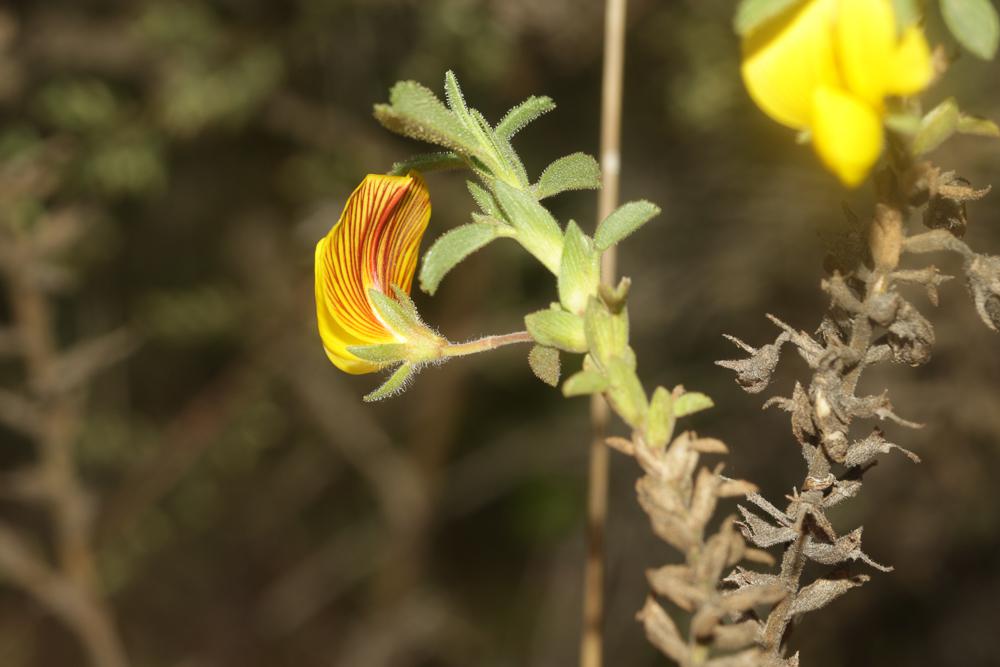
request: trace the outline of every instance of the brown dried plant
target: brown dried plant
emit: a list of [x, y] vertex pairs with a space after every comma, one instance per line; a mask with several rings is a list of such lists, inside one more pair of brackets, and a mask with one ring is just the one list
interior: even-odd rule
[[126, 667], [128, 661], [109, 606], [103, 594], [92, 544], [95, 501], [80, 480], [75, 460], [87, 383], [99, 372], [127, 356], [134, 348], [133, 335], [122, 329], [65, 347], [59, 340], [53, 300], [72, 286], [75, 275], [61, 258], [85, 232], [88, 215], [80, 208], [69, 206], [40, 212], [34, 205], [44, 202], [57, 188], [65, 151], [54, 141], [25, 159], [5, 162], [0, 168], [0, 198], [6, 203], [0, 214], [0, 268], [10, 307], [10, 321], [0, 332], [3, 356], [14, 361], [21, 379], [12, 387], [0, 388], [0, 422], [35, 448], [33, 461], [6, 475], [0, 484], [5, 499], [44, 511], [45, 527], [0, 521], [0, 572], [75, 633], [95, 667]]
[[[692, 615], [686, 638], [658, 603], [650, 598], [640, 615], [652, 643], [679, 664], [721, 667], [799, 665], [798, 653], [788, 656], [788, 640], [800, 619], [869, 580], [863, 569], [889, 570], [862, 551], [862, 527], [837, 529], [827, 511], [860, 492], [864, 475], [881, 456], [896, 450], [918, 463], [917, 455], [889, 441], [880, 427], [863, 425], [876, 419], [912, 429], [921, 425], [898, 416], [887, 393], [856, 395], [862, 373], [872, 365], [894, 363], [916, 367], [929, 362], [935, 338], [933, 326], [904, 293], [905, 286], [922, 286], [931, 304], [938, 305], [938, 286], [951, 279], [932, 265], [904, 269], [900, 259], [938, 251], [960, 256], [967, 288], [983, 322], [995, 332], [1000, 326], [1000, 257], [976, 253], [962, 239], [968, 224], [966, 202], [983, 198], [990, 188], [976, 189], [965, 180], [930, 163], [912, 161], [899, 149], [877, 180], [878, 202], [869, 223], [845, 209], [848, 224], [829, 239], [828, 278], [821, 284], [831, 303], [814, 336], [768, 315], [781, 331], [774, 341], [757, 348], [727, 335], [748, 357], [717, 363], [736, 372], [738, 385], [751, 394], [768, 388], [784, 347], [791, 344], [810, 368], [809, 379], [796, 383], [790, 397], [776, 396], [764, 404], [790, 412], [791, 428], [807, 467], [803, 481], [788, 494], [784, 508], [747, 489], [739, 523], [727, 518], [713, 537], [701, 539], [717, 499], [743, 491], [747, 486], [704, 468], [695, 475], [698, 454], [725, 452], [723, 445], [684, 434], [658, 457], [637, 442], [612, 443], [637, 457], [645, 472], [637, 487], [639, 498], [657, 534], [687, 556], [684, 565], [668, 565], [648, 573], [652, 589]], [[744, 541], [760, 549], [781, 548], [778, 572], [758, 572], [738, 564], [741, 559], [766, 562], [766, 553], [748, 547]], [[927, 231], [910, 232], [909, 221], [919, 215]], [[811, 579], [805, 573], [809, 562], [827, 570]]]

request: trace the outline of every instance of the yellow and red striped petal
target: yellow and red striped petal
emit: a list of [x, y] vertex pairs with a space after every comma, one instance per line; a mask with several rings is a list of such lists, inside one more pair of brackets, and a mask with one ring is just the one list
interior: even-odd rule
[[392, 284], [409, 293], [415, 271], [420, 242], [429, 220], [431, 211], [429, 195], [424, 181], [416, 171], [404, 176], [368, 175], [349, 198], [339, 220], [325, 237], [317, 243], [315, 257], [315, 286], [319, 331], [328, 357], [341, 370], [356, 374], [377, 371], [379, 366], [359, 359], [346, 349], [351, 346], [401, 342], [403, 338], [380, 319], [369, 297], [369, 289], [376, 289], [392, 297]]

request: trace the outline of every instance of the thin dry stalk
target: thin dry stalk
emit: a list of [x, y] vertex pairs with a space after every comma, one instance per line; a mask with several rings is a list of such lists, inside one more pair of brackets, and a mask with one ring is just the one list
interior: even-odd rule
[[[590, 447], [589, 480], [587, 515], [587, 550], [584, 579], [583, 626], [580, 653], [580, 667], [600, 667], [603, 662], [603, 652], [605, 529], [607, 510], [609, 455], [604, 443], [610, 415], [608, 405], [602, 396], [595, 394], [591, 402], [592, 437]], [[598, 202], [598, 220], [604, 220], [617, 206], [621, 157], [620, 152], [621, 115], [624, 79], [624, 59], [626, 12], [626, 0], [606, 0], [604, 56], [602, 87], [601, 148], [602, 185]], [[601, 277], [604, 284], [613, 285], [616, 272], [616, 250], [612, 248], [603, 254], [601, 261]]]

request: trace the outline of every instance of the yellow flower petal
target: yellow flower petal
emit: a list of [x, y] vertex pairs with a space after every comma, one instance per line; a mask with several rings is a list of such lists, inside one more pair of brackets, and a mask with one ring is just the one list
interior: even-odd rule
[[836, 38], [838, 61], [846, 89], [875, 108], [881, 108], [889, 75], [888, 65], [893, 53], [896, 41], [894, 12], [890, 0], [839, 0], [836, 19]]
[[844, 184], [853, 187], [862, 182], [882, 152], [883, 132], [880, 116], [873, 108], [860, 99], [835, 88], [823, 87], [815, 92], [813, 101], [812, 138], [815, 148], [821, 159], [841, 180]]
[[888, 64], [886, 82], [886, 93], [903, 96], [916, 94], [927, 87], [933, 77], [933, 63], [930, 49], [923, 32], [918, 26], [912, 26], [905, 31]]
[[430, 218], [430, 201], [426, 186], [418, 173], [412, 172], [406, 176], [368, 175], [350, 197], [339, 220], [325, 237], [318, 242], [315, 253], [315, 288], [319, 331], [328, 357], [339, 368], [349, 373], [365, 373], [379, 370], [377, 366], [359, 359], [346, 350], [350, 346], [399, 342], [400, 338], [378, 317], [369, 297], [368, 289], [375, 288], [391, 296], [391, 286], [395, 285], [409, 293], [416, 265], [420, 241]]
[[834, 53], [832, 28], [836, 9], [836, 0], [810, 0], [794, 7], [758, 28], [744, 40], [743, 49], [742, 75], [749, 93], [757, 105], [775, 121], [796, 129], [807, 128], [811, 115], [811, 104], [814, 91], [821, 86], [838, 86], [840, 80]]

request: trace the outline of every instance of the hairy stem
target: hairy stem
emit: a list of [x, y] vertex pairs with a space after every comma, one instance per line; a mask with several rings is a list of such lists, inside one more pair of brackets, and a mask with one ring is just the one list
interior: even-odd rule
[[534, 342], [530, 334], [525, 331], [521, 331], [508, 334], [488, 336], [463, 343], [449, 344], [440, 349], [443, 357], [460, 357], [488, 351], [508, 345]]

